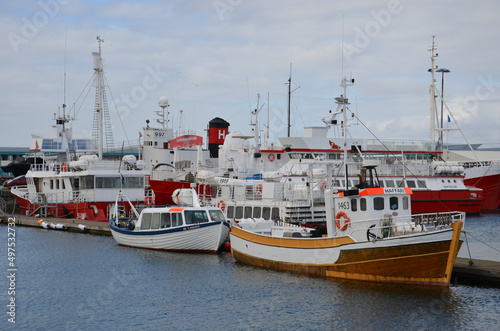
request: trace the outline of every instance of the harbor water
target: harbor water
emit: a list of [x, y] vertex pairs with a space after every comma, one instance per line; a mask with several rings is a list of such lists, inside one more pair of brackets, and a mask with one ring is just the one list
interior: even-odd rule
[[[335, 330], [339, 329], [366, 330], [408, 329], [413, 330], [450, 330], [497, 329], [500, 321], [500, 289], [451, 284], [449, 288], [418, 287], [323, 279], [256, 268], [237, 263], [228, 252], [213, 255], [172, 253], [119, 246], [112, 237], [80, 234], [26, 227], [15, 227], [15, 279], [10, 278], [7, 250], [8, 226], [0, 225], [4, 277], [0, 281], [3, 312], [0, 324], [1, 330], [131, 330], [135, 329], [156, 330]], [[500, 236], [497, 230], [500, 223], [500, 215], [484, 215], [467, 218], [468, 245], [473, 258], [500, 261]], [[9, 301], [15, 298], [15, 324], [9, 321]], [[459, 257], [469, 257], [468, 250], [464, 242]], [[8, 292], [14, 283], [14, 293]]]

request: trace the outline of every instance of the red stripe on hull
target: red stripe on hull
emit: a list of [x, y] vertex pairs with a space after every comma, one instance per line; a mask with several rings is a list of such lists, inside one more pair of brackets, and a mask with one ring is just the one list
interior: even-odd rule
[[[107, 202], [97, 202], [67, 203], [49, 204], [47, 210], [47, 214], [53, 217], [73, 219], [83, 219], [91, 221], [98, 221], [107, 222], [108, 220], [106, 216], [109, 204], [114, 205], [115, 201], [109, 201]], [[15, 196], [21, 210], [21, 214], [25, 215], [29, 215], [36, 211], [40, 207], [44, 206], [41, 204], [32, 204], [27, 200], [17, 196]], [[130, 209], [128, 202], [118, 203], [125, 208], [126, 213], [129, 213]]]
[[[454, 211], [461, 211], [472, 214], [479, 214], [482, 207], [482, 197], [480, 192], [472, 192], [467, 190], [457, 191], [419, 191], [413, 190], [413, 193], [411, 197], [412, 213], [416, 214], [425, 213], [434, 213]], [[475, 198], [470, 195], [472, 194], [476, 194]]]

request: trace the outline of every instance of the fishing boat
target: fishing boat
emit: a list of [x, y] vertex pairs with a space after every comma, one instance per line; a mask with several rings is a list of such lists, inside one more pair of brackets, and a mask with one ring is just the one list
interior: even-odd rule
[[220, 209], [214, 206], [201, 206], [195, 189], [179, 189], [174, 192], [175, 200], [181, 205], [175, 206], [155, 207], [143, 209], [139, 216], [136, 211], [137, 220], [119, 216], [110, 221], [110, 227], [113, 237], [120, 245], [140, 248], [181, 252], [204, 253], [217, 253], [227, 238], [230, 228]]
[[[108, 221], [117, 194], [120, 190], [136, 204], [149, 204], [154, 197], [148, 186], [149, 171], [145, 167], [145, 163], [132, 154], [113, 159], [103, 159], [103, 124], [106, 118], [108, 131], [106, 135], [107, 143], [113, 141], [108, 133], [111, 129], [104, 90], [101, 51], [101, 40], [98, 36], [99, 52], [93, 52], [96, 93], [95, 125], [97, 137], [81, 136], [73, 135], [73, 128], [68, 123], [72, 120], [65, 110], [66, 104], [62, 105], [62, 113], [56, 117], [52, 135], [32, 135], [31, 152], [45, 155], [42, 163], [34, 163], [26, 174], [27, 186], [12, 187], [11, 191], [19, 205], [22, 214], [45, 217], [74, 218], [97, 221]], [[124, 205], [127, 212], [131, 213], [130, 207]]]
[[[411, 215], [411, 188], [384, 188], [380, 186], [376, 170], [377, 161], [369, 160], [363, 162], [358, 185], [354, 188], [345, 188], [341, 190], [326, 189], [324, 193], [326, 214], [326, 231], [321, 231], [319, 237], [309, 229], [284, 224], [272, 226], [270, 231], [254, 230], [240, 227], [236, 224], [232, 226], [230, 236], [232, 256], [239, 262], [255, 266], [316, 276], [378, 282], [447, 286], [450, 282], [453, 264], [461, 244], [461, 230], [466, 214], [461, 212], [432, 213]], [[347, 157], [344, 152], [344, 162], [345, 174], [348, 173]], [[345, 78], [342, 83], [344, 90], [348, 84]], [[344, 113], [344, 123], [348, 122]]]

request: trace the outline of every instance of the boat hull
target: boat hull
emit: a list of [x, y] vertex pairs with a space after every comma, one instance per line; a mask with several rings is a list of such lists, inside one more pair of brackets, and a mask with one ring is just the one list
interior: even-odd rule
[[[155, 205], [159, 206], [164, 205], [173, 205], [177, 203], [172, 199], [173, 192], [179, 189], [187, 189], [191, 188], [191, 182], [186, 182], [170, 180], [154, 180], [150, 179], [149, 184], [151, 188], [155, 194]], [[197, 193], [203, 201], [210, 202], [211, 197], [210, 186], [202, 184], [196, 184]]]
[[[116, 201], [96, 202], [64, 203], [51, 203], [46, 206], [42, 204], [32, 203], [28, 200], [15, 194], [14, 196], [18, 203], [22, 215], [44, 215], [40, 208], [45, 208], [45, 215], [58, 218], [81, 219], [92, 221], [98, 221], [107, 222], [108, 220], [106, 216], [107, 210], [110, 205], [114, 205]], [[127, 215], [130, 211], [130, 205], [125, 202], [120, 202], [119, 205], [123, 207]]]
[[348, 237], [336, 238], [302, 239], [286, 238], [276, 238], [255, 234], [233, 226], [231, 233], [231, 251], [235, 259], [243, 263], [255, 266], [315, 276], [379, 282], [448, 286], [454, 261], [460, 247], [460, 235], [462, 222], [456, 222], [450, 229], [417, 235], [397, 237], [368, 242], [356, 243]]
[[479, 188], [483, 190], [483, 194], [482, 211], [497, 211], [500, 207], [500, 174], [490, 174], [482, 176], [478, 176], [471, 172], [472, 173], [464, 178], [464, 183], [469, 186], [473, 186]]
[[110, 229], [115, 240], [121, 245], [139, 248], [181, 252], [204, 253], [216, 253], [226, 240], [229, 232], [229, 225], [227, 222], [219, 221], [185, 226], [169, 229], [145, 231], [136, 231], [119, 228], [110, 221]]

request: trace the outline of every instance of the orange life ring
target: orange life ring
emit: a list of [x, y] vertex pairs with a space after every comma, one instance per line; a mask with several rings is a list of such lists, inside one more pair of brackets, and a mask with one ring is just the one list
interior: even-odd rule
[[67, 167], [65, 162], [63, 162], [62, 165], [62, 171], [65, 172], [67, 171]]
[[321, 185], [321, 191], [324, 193], [327, 187], [327, 182], [325, 181], [323, 181]]
[[268, 158], [270, 162], [273, 162], [275, 159], [275, 155], [273, 154], [269, 154]]
[[150, 196], [146, 196], [144, 200], [145, 204], [149, 206], [153, 204], [153, 198]]
[[263, 185], [262, 184], [258, 184], [255, 189], [255, 191], [256, 195], [260, 197], [261, 196], [262, 196], [263, 189]]
[[221, 209], [223, 212], [225, 209], [225, 204], [223, 200], [221, 200], [217, 203], [217, 207]]
[[[349, 227], [350, 223], [350, 219], [346, 214], [345, 212], [341, 211], [337, 213], [336, 218], [336, 226], [339, 230], [344, 231]], [[341, 229], [340, 222], [341, 217], [345, 220], [343, 225]]]

